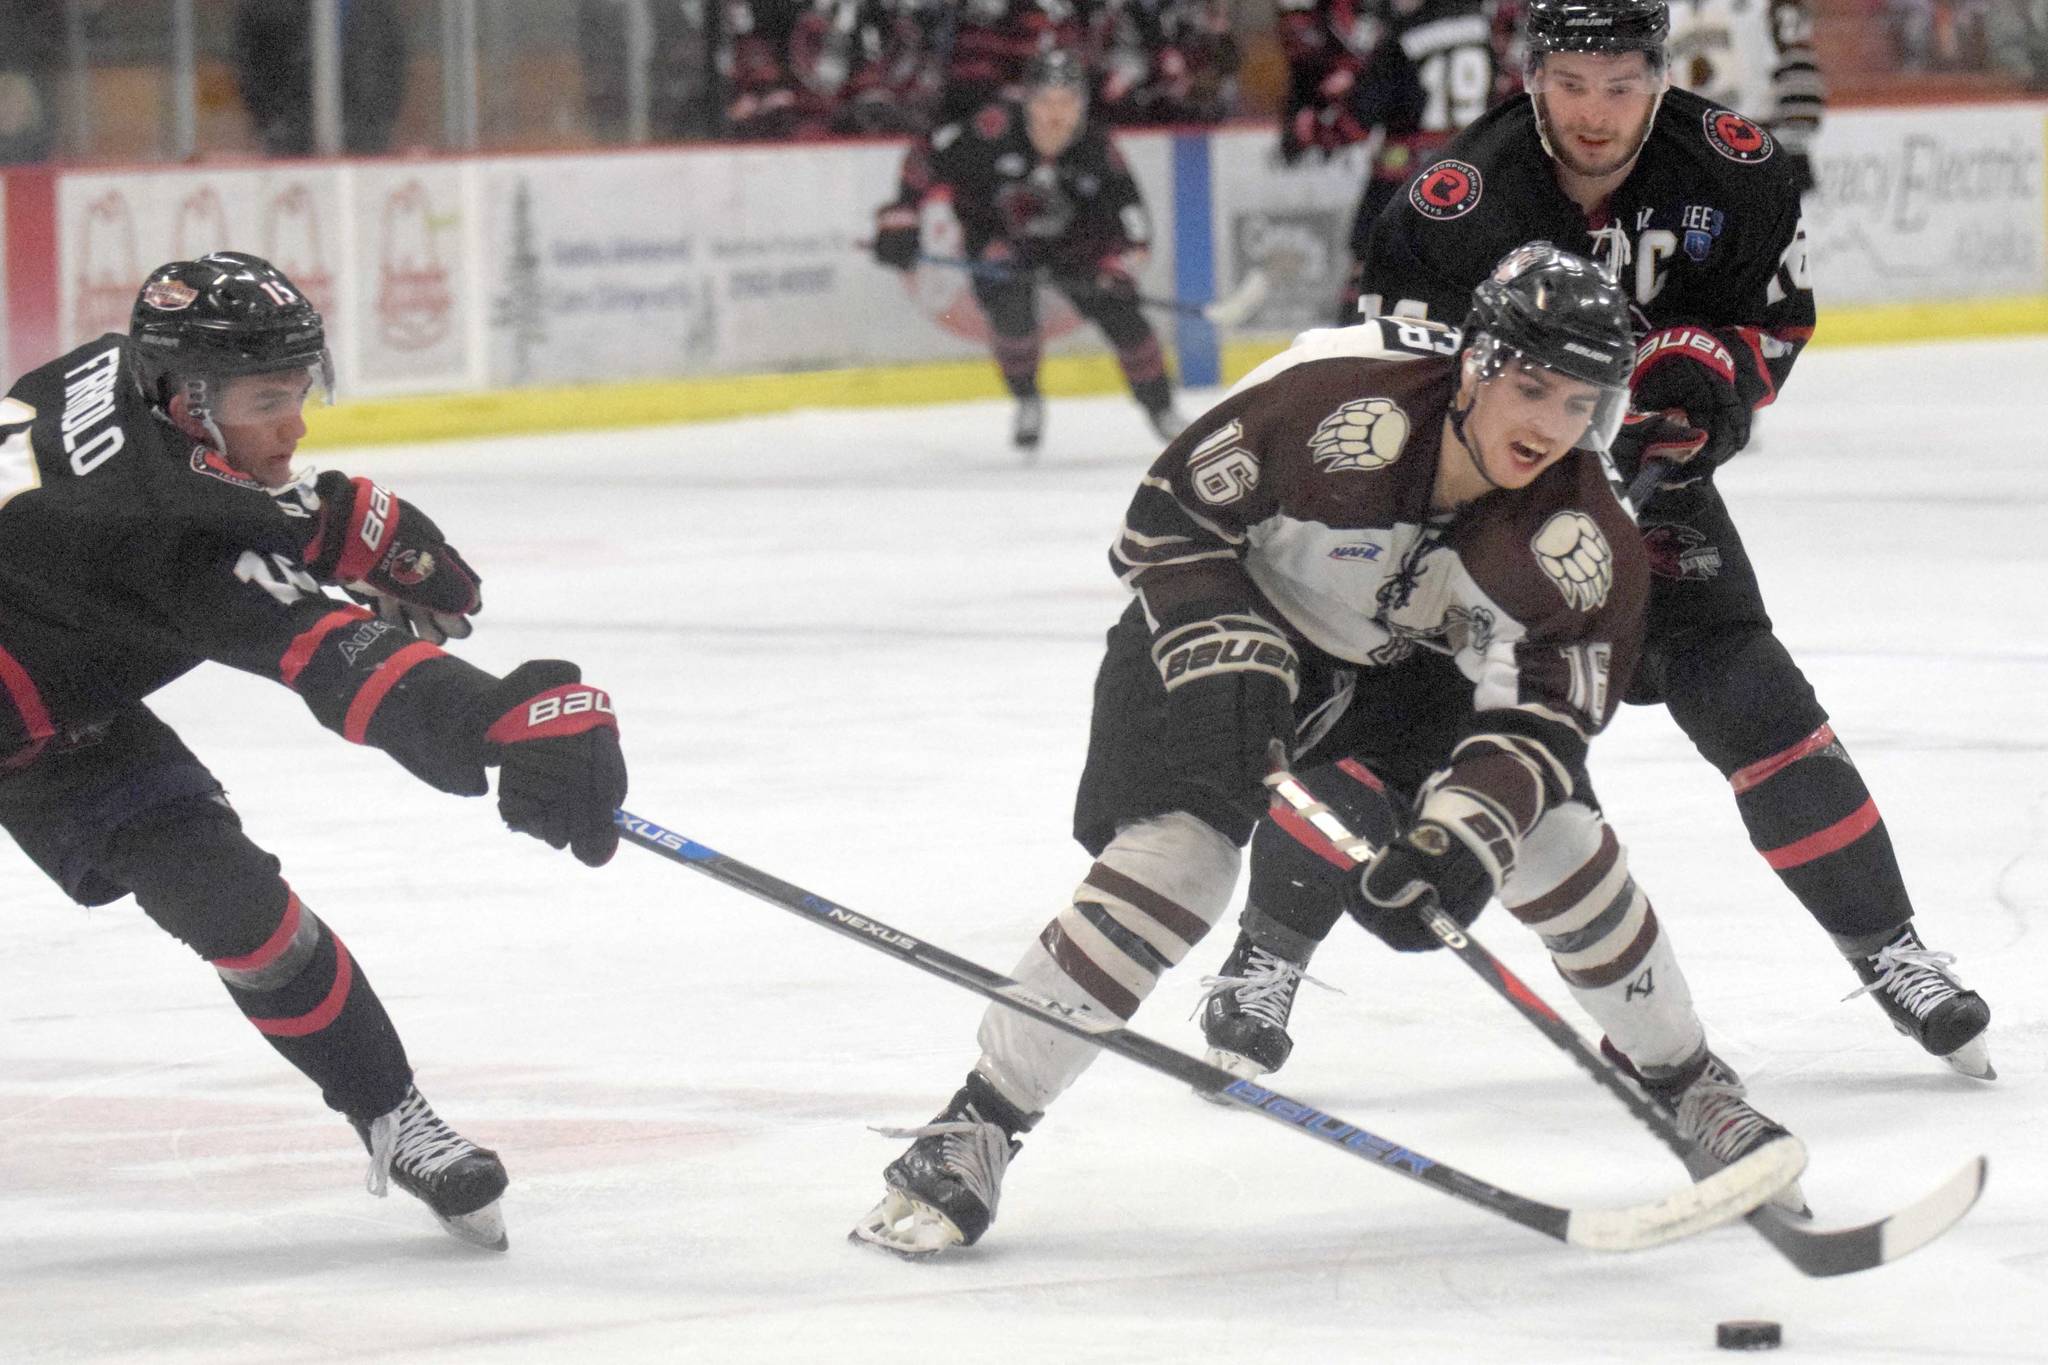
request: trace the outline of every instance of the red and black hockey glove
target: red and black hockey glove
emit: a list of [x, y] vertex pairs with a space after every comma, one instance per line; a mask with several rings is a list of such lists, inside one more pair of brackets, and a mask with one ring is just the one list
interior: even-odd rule
[[921, 233], [918, 209], [913, 205], [890, 205], [877, 212], [875, 237], [871, 249], [876, 260], [883, 266], [900, 271], [908, 271], [916, 265], [920, 249]]
[[1361, 925], [1399, 952], [1431, 951], [1444, 945], [1422, 920], [1426, 902], [1432, 901], [1461, 927], [1470, 926], [1495, 892], [1492, 876], [1475, 850], [1443, 823], [1426, 818], [1384, 848], [1369, 862], [1344, 907]]
[[627, 772], [619, 742], [617, 722], [607, 693], [581, 682], [577, 666], [560, 660], [537, 660], [520, 665], [482, 699], [488, 762], [499, 765], [498, 806], [508, 828], [540, 839], [557, 849], [569, 847], [580, 861], [595, 868], [610, 860], [619, 842], [613, 816], [627, 793]]
[[1637, 432], [1638, 444], [1647, 451], [1652, 442], [1665, 453], [1651, 457], [1695, 465], [1701, 473], [1738, 452], [1748, 441], [1753, 411], [1737, 390], [1736, 357], [1728, 345], [1709, 328], [1681, 324], [1651, 332], [1639, 342], [1631, 383], [1631, 406], [1637, 413], [1663, 417], [1663, 422]]
[[319, 517], [303, 555], [308, 570], [317, 578], [342, 585], [361, 600], [375, 605], [380, 615], [434, 644], [471, 634], [468, 617], [480, 610], [480, 577], [445, 540], [437, 526], [422, 512], [368, 480], [332, 471], [320, 475], [315, 484], [320, 500]]

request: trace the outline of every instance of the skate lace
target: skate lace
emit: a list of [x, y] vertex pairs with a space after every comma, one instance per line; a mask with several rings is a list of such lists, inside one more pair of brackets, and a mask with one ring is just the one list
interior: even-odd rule
[[1882, 988], [1917, 1018], [1924, 1018], [1933, 1007], [1958, 993], [1960, 981], [1949, 968], [1956, 958], [1952, 953], [1919, 947], [1888, 945], [1875, 954], [1872, 964], [1878, 975], [1871, 981], [1846, 995], [1847, 1000]]
[[1681, 1127], [1703, 1150], [1724, 1163], [1731, 1163], [1748, 1153], [1754, 1146], [1781, 1133], [1780, 1127], [1748, 1104], [1744, 1087], [1738, 1082], [1704, 1077], [1686, 1090], [1679, 1102], [1677, 1116]]
[[890, 1139], [922, 1139], [935, 1136], [941, 1139], [941, 1163], [985, 1206], [992, 1221], [996, 1213], [1001, 1183], [1012, 1155], [1011, 1142], [999, 1125], [972, 1118], [974, 1111], [970, 1106], [967, 1119], [938, 1121], [910, 1128], [877, 1127], [872, 1130]]
[[414, 1089], [396, 1109], [374, 1120], [370, 1126], [371, 1163], [366, 1185], [370, 1194], [383, 1198], [388, 1193], [390, 1173], [395, 1166], [421, 1178], [434, 1176], [477, 1149], [475, 1145], [447, 1126]]
[[1304, 982], [1341, 994], [1340, 989], [1310, 976], [1300, 967], [1264, 949], [1254, 947], [1248, 956], [1244, 973], [1240, 975], [1204, 975], [1199, 982], [1204, 991], [1190, 1016], [1194, 1017], [1214, 998], [1234, 991], [1239, 1008], [1279, 1028], [1286, 1027], [1294, 996], [1300, 983]]

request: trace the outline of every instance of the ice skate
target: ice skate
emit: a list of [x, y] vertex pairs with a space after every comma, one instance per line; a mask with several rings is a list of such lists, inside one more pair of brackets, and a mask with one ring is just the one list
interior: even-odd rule
[[1188, 426], [1188, 419], [1169, 404], [1160, 408], [1147, 410], [1147, 416], [1153, 429], [1162, 442], [1171, 442]]
[[[1648, 1097], [1674, 1119], [1683, 1136], [1720, 1167], [1731, 1165], [1772, 1142], [1791, 1139], [1789, 1131], [1750, 1105], [1741, 1078], [1714, 1054], [1707, 1053], [1699, 1069], [1667, 1080], [1644, 1079], [1609, 1041], [1602, 1039], [1602, 1053], [1636, 1079]], [[1811, 1211], [1796, 1180], [1774, 1194], [1772, 1204], [1799, 1218], [1811, 1218]]]
[[1019, 398], [1013, 416], [1012, 436], [1013, 446], [1025, 455], [1027, 462], [1034, 458], [1043, 436], [1045, 421], [1045, 407], [1043, 398], [1036, 394]]
[[1954, 954], [1926, 949], [1910, 922], [1900, 927], [1883, 946], [1868, 954], [1851, 951], [1848, 958], [1864, 985], [1844, 999], [1870, 994], [1898, 1030], [1963, 1075], [1986, 1081], [1996, 1078], [1985, 1037], [1990, 1016], [1989, 1006], [1976, 992], [1965, 989], [1950, 968]]
[[929, 1124], [907, 1129], [878, 1129], [884, 1136], [913, 1138], [910, 1149], [884, 1169], [886, 1195], [848, 1234], [851, 1241], [875, 1246], [910, 1259], [926, 1259], [954, 1247], [974, 1245], [994, 1221], [1006, 1167], [1021, 1146], [1014, 1135], [1028, 1129], [1030, 1120], [1006, 1102], [977, 1073]]
[[371, 1194], [384, 1198], [391, 1183], [423, 1200], [449, 1234], [478, 1247], [503, 1252], [509, 1245], [498, 1201], [509, 1180], [497, 1155], [462, 1137], [437, 1116], [415, 1087], [411, 1089], [397, 1108], [369, 1122], [351, 1120], [372, 1156], [367, 1188]]
[[1310, 979], [1299, 966], [1255, 945], [1248, 934], [1242, 931], [1218, 974], [1203, 977], [1200, 984], [1209, 992], [1198, 1006], [1205, 1040], [1210, 1046], [1205, 1059], [1211, 1064], [1247, 1080], [1281, 1069], [1291, 1053], [1292, 1043], [1287, 1026], [1299, 984]]

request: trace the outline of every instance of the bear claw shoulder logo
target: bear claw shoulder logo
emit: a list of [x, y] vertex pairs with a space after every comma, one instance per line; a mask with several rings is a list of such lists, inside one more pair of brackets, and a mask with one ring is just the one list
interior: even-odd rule
[[1541, 567], [1571, 609], [1581, 611], [1595, 610], [1606, 602], [1613, 583], [1613, 555], [1610, 545], [1591, 517], [1576, 509], [1560, 511], [1549, 518], [1530, 541], [1532, 550]]
[[1777, 146], [1769, 132], [1750, 120], [1728, 109], [1716, 108], [1707, 110], [1703, 120], [1706, 139], [1717, 152], [1728, 159], [1747, 164], [1759, 163], [1768, 159]]
[[1410, 429], [1410, 420], [1402, 408], [1390, 399], [1379, 397], [1349, 401], [1322, 420], [1309, 441], [1311, 457], [1329, 472], [1353, 470], [1369, 471], [1383, 468], [1399, 458]]
[[1483, 177], [1476, 166], [1460, 160], [1448, 159], [1434, 164], [1421, 173], [1411, 185], [1408, 197], [1416, 211], [1433, 220], [1444, 221], [1459, 217], [1476, 207], [1483, 193]]

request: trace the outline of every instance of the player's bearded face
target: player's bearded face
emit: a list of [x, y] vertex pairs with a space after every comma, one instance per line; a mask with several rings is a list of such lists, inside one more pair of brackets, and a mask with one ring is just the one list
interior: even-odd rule
[[1514, 489], [1529, 485], [1584, 438], [1600, 402], [1601, 392], [1596, 386], [1526, 362], [1518, 357], [1509, 360], [1495, 377], [1481, 380], [1469, 367], [1463, 379], [1472, 405], [1465, 421], [1465, 442], [1481, 477], [1492, 487]]
[[1552, 155], [1569, 171], [1595, 179], [1625, 170], [1642, 147], [1665, 86], [1665, 75], [1643, 52], [1622, 53], [1551, 53], [1544, 55], [1528, 80]]
[[1042, 157], [1055, 157], [1072, 143], [1079, 130], [1085, 111], [1085, 99], [1081, 92], [1069, 86], [1046, 86], [1032, 93], [1025, 107], [1028, 137], [1035, 151]]
[[220, 386], [213, 417], [227, 448], [221, 453], [232, 467], [267, 487], [281, 487], [292, 482], [291, 461], [307, 430], [302, 411], [313, 381], [307, 370], [233, 377]]

